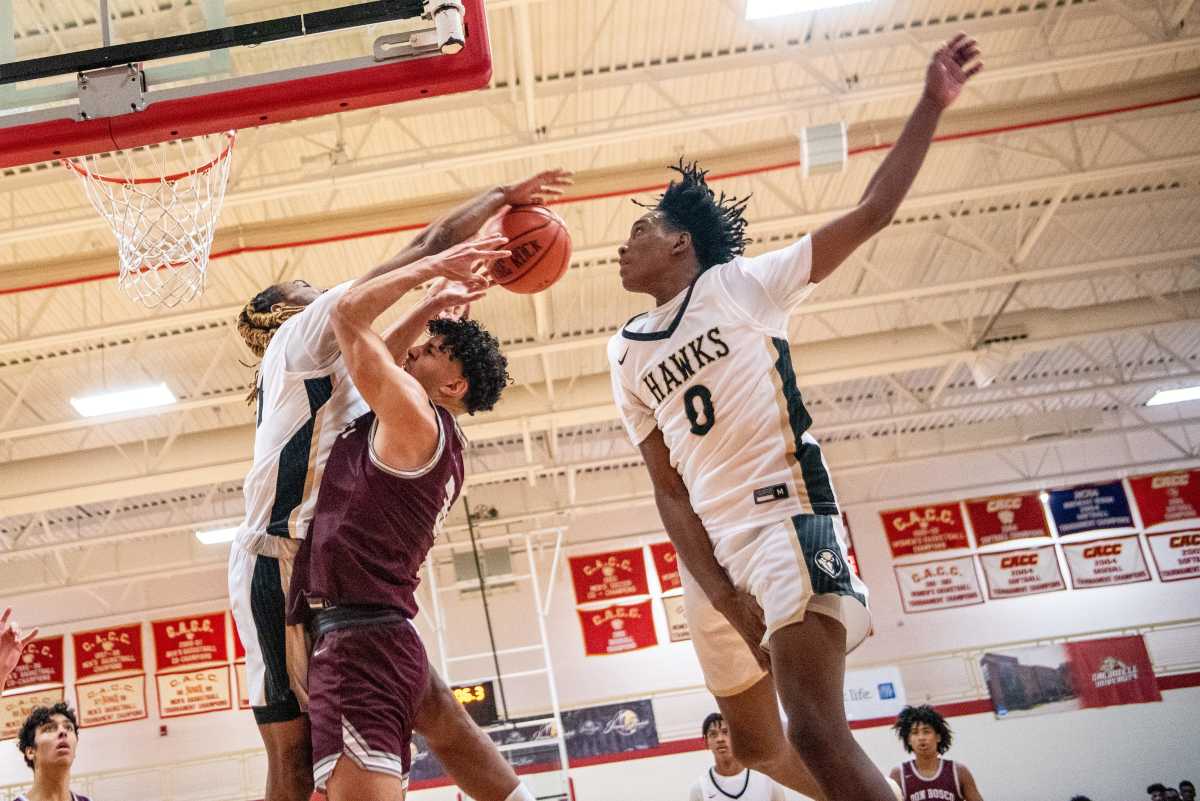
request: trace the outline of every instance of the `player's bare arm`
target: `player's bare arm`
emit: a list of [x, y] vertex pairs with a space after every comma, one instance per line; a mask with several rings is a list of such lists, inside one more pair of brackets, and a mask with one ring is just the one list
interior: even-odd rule
[[654, 487], [655, 499], [662, 521], [670, 539], [687, 568], [714, 607], [726, 617], [746, 642], [763, 668], [769, 667], [769, 658], [760, 645], [765, 631], [762, 611], [753, 597], [736, 589], [714, 555], [712, 543], [702, 522], [693, 508], [687, 488], [676, 469], [671, 465], [669, 452], [660, 430], [655, 427], [639, 446]]
[[963, 764], [956, 762], [961, 790], [964, 798], [968, 801], [983, 801], [982, 795], [979, 791], [975, 780], [969, 769]]
[[973, 63], [980, 54], [976, 41], [963, 33], [959, 33], [936, 52], [928, 67], [923, 94], [898, 139], [872, 178], [857, 206], [848, 213], [820, 228], [812, 236], [812, 282], [819, 282], [829, 275], [860, 246], [890, 223], [921, 167], [943, 112], [957, 99], [968, 80], [982, 69], [982, 62]]
[[15, 620], [11, 619], [12, 608], [6, 608], [0, 616], [0, 688], [3, 688], [5, 681], [20, 659], [21, 652], [26, 645], [35, 638], [38, 632], [37, 627], [22, 635], [20, 624]]

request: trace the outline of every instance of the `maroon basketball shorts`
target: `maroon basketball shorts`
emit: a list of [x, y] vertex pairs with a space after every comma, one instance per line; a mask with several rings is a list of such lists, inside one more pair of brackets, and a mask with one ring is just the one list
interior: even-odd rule
[[407, 782], [411, 761], [410, 744], [414, 720], [428, 683], [428, 664], [426, 652], [414, 626], [407, 620], [380, 624], [353, 625], [324, 633], [316, 642], [309, 667], [309, 707], [315, 786], [322, 792], [340, 757], [345, 756], [363, 769], [393, 775]]

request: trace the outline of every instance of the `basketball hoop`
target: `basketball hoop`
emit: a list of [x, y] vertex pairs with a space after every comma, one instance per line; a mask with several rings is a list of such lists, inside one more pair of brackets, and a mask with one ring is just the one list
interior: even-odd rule
[[119, 256], [119, 286], [133, 299], [146, 307], [173, 306], [189, 301], [202, 292], [209, 255], [230, 172], [231, 156], [237, 133], [232, 131], [166, 142], [156, 146], [63, 160], [63, 164], [79, 177], [93, 206], [108, 222], [117, 240]]

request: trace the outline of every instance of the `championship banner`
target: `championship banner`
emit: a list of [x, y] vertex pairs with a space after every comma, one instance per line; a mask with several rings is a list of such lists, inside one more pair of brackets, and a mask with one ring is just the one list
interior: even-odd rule
[[1146, 536], [1157, 568], [1160, 581], [1166, 582], [1190, 579], [1200, 577], [1200, 531], [1184, 531], [1150, 535]]
[[7, 695], [0, 697], [0, 741], [17, 738], [21, 728], [29, 715], [37, 706], [52, 706], [64, 700], [65, 692], [63, 687], [53, 688]]
[[156, 675], [160, 718], [179, 717], [216, 711], [232, 710], [232, 697], [229, 665], [223, 665], [187, 672]]
[[928, 562], [894, 567], [903, 607], [906, 613], [924, 612], [983, 603], [984, 599], [977, 579], [972, 557], [967, 557]]
[[251, 709], [246, 673], [246, 652], [237, 629], [236, 625], [230, 625], [234, 643], [234, 656], [235, 660], [234, 671], [236, 675], [238, 694], [238, 709]]
[[989, 599], [998, 599], [1065, 590], [1066, 586], [1059, 566], [1054, 547], [1050, 545], [1036, 548], [979, 555], [987, 586]]
[[1151, 577], [1136, 535], [1062, 545], [1074, 589], [1080, 589], [1149, 581]]
[[664, 592], [681, 588], [681, 583], [678, 565], [678, 556], [672, 543], [668, 541], [649, 545], [662, 591]]
[[844, 681], [844, 697], [847, 720], [870, 720], [884, 718], [895, 718], [906, 704], [906, 695], [898, 666], [888, 666], [878, 668], [846, 671]]
[[650, 599], [640, 603], [610, 606], [594, 610], [577, 610], [583, 634], [586, 654], [590, 656], [619, 654], [657, 645], [655, 630]]
[[189, 616], [152, 622], [156, 662], [156, 672], [176, 671], [199, 665], [229, 662], [226, 637], [226, 612], [218, 612], [208, 614]]
[[577, 604], [581, 604], [630, 596], [649, 594], [643, 550], [639, 547], [625, 550], [569, 558]]
[[855, 551], [852, 533], [848, 517], [844, 510], [841, 514], [841, 519], [846, 540], [846, 557], [851, 569], [855, 575], [861, 578], [862, 576]]
[[668, 626], [669, 637], [670, 643], [691, 640], [690, 630], [685, 611], [684, 599], [682, 595], [668, 596], [661, 599]]
[[1060, 536], [1095, 530], [1134, 527], [1132, 515], [1122, 482], [1115, 481], [1098, 484], [1077, 486], [1072, 488], [1049, 492], [1049, 508]]
[[969, 547], [968, 537], [958, 503], [949, 503], [880, 512], [883, 525], [893, 556], [898, 557]]
[[148, 718], [146, 699], [146, 676], [142, 674], [122, 678], [76, 684], [77, 712], [80, 728], [94, 727]]
[[1037, 494], [1014, 494], [1010, 495], [967, 500], [965, 504], [977, 545], [981, 547], [1020, 539], [1050, 537], [1051, 533], [1047, 524], [1042, 504]]
[[141, 623], [132, 625], [82, 632], [73, 634], [76, 681], [103, 674], [123, 672], [140, 672], [144, 670], [141, 636]]
[[1016, 649], [985, 653], [980, 661], [996, 717], [1023, 716], [1070, 711], [1086, 708], [1161, 701], [1161, 697], [1142, 636], [1131, 636]]
[[1143, 525], [1146, 529], [1161, 524], [1182, 521], [1200, 520], [1200, 469], [1134, 477], [1129, 480], [1142, 520]]
[[60, 636], [37, 639], [30, 642], [25, 646], [16, 665], [2, 689], [12, 689], [40, 685], [62, 685], [64, 681], [64, 636]]

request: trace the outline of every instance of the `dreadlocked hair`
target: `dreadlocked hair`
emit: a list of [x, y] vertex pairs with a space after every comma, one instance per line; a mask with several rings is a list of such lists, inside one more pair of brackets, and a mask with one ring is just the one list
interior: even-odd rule
[[892, 727], [907, 751], [911, 754], [912, 748], [908, 740], [913, 728], [917, 725], [922, 723], [928, 725], [938, 734], [939, 738], [937, 749], [939, 754], [943, 754], [950, 749], [952, 738], [952, 732], [945, 718], [930, 705], [905, 706], [901, 711]]
[[507, 370], [507, 358], [501, 353], [499, 341], [475, 320], [436, 318], [427, 325], [431, 335], [443, 337], [442, 344], [450, 357], [458, 362], [468, 383], [468, 389], [462, 400], [469, 414], [492, 409], [511, 380]]
[[[250, 351], [261, 360], [275, 333], [285, 321], [301, 311], [306, 307], [282, 304], [276, 310], [275, 306], [282, 303], [282, 294], [277, 286], [271, 286], [259, 293], [242, 308], [237, 319], [237, 330]], [[247, 398], [247, 404], [254, 403], [258, 396], [258, 373], [256, 368], [254, 385]]]
[[680, 178], [671, 182], [653, 206], [635, 201], [640, 206], [661, 211], [670, 228], [689, 232], [702, 271], [716, 265], [725, 263], [742, 254], [750, 239], [745, 236], [747, 222], [743, 214], [751, 196], [737, 198], [723, 193], [716, 195], [706, 182], [708, 171], [699, 169], [697, 162], [686, 163], [682, 159], [670, 169], [680, 174]]

